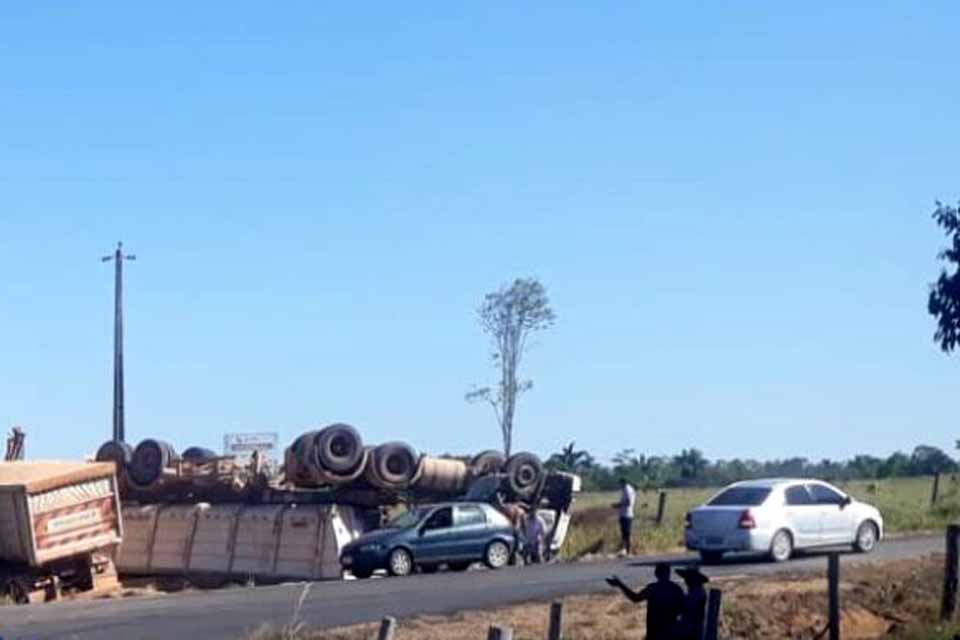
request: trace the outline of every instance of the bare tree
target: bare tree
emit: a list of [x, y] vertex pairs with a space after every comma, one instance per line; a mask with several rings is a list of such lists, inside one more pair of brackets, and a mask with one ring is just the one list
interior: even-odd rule
[[530, 334], [549, 328], [555, 321], [555, 315], [550, 306], [545, 287], [535, 278], [518, 278], [509, 286], [503, 286], [497, 291], [486, 294], [477, 312], [481, 327], [491, 338], [493, 345], [491, 356], [495, 367], [500, 368], [500, 383], [495, 387], [476, 388], [465, 395], [468, 402], [486, 402], [493, 408], [502, 433], [504, 452], [509, 457], [512, 448], [514, 415], [518, 396], [532, 388], [532, 381], [519, 379], [519, 368], [528, 345], [527, 341]]

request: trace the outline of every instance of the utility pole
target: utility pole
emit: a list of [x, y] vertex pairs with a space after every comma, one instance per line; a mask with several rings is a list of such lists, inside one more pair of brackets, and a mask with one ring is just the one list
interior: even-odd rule
[[120, 442], [125, 441], [124, 413], [123, 343], [122, 292], [122, 265], [125, 260], [136, 260], [136, 255], [125, 255], [123, 251], [122, 242], [118, 242], [114, 254], [102, 257], [102, 262], [115, 261], [115, 300], [114, 329], [114, 374], [113, 397], [113, 440]]

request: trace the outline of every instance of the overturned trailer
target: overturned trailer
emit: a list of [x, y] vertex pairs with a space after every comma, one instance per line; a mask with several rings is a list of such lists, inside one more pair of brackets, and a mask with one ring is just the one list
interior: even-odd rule
[[509, 514], [519, 505], [538, 510], [547, 522], [550, 548], [556, 554], [565, 537], [574, 493], [579, 490], [579, 477], [546, 471], [536, 456], [524, 452], [507, 458], [491, 450], [467, 459], [422, 456], [407, 444], [398, 441], [367, 447], [354, 427], [339, 423], [300, 435], [285, 451], [283, 470], [278, 474], [263, 466], [255, 455], [248, 464], [192, 446], [180, 455], [172, 445], [149, 438], [134, 447], [116, 441], [103, 444], [96, 458], [117, 464], [126, 533], [117, 561], [121, 574], [179, 576], [200, 586], [217, 585], [230, 581], [261, 582], [295, 579], [329, 579], [342, 577], [338, 558], [343, 547], [364, 533], [381, 527], [391, 507], [463, 499], [488, 501]]
[[115, 588], [117, 584], [113, 558], [123, 533], [117, 484], [113, 464], [43, 461], [0, 462], [0, 592], [18, 603], [36, 602], [56, 599], [64, 589], [84, 591], [103, 591]]

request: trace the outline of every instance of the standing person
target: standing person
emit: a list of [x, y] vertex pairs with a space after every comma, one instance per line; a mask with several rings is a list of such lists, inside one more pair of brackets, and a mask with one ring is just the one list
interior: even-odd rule
[[647, 629], [646, 640], [677, 640], [676, 634], [678, 621], [684, 602], [684, 593], [680, 586], [672, 581], [670, 564], [658, 563], [655, 568], [656, 581], [649, 584], [640, 591], [636, 592], [627, 587], [618, 576], [613, 576], [605, 581], [611, 586], [619, 588], [626, 598], [635, 603], [647, 601], [647, 610], [646, 625]]
[[524, 522], [524, 543], [525, 559], [527, 563], [538, 564], [543, 562], [543, 555], [546, 530], [546, 526], [544, 521], [535, 508], [531, 507], [526, 515]]
[[618, 510], [621, 539], [621, 549], [617, 555], [625, 556], [630, 554], [632, 549], [632, 543], [631, 538], [636, 499], [636, 492], [634, 488], [625, 477], [620, 477], [619, 482], [621, 489], [621, 495], [620, 500], [611, 506]]
[[695, 566], [678, 569], [675, 571], [685, 582], [687, 589], [680, 618], [678, 638], [682, 640], [699, 640], [703, 637], [705, 620], [705, 612], [707, 600], [707, 594], [704, 586], [710, 579]]

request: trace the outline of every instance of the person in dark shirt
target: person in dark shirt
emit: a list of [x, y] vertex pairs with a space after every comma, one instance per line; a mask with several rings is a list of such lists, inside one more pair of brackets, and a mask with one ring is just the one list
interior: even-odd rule
[[670, 564], [658, 563], [655, 568], [656, 581], [649, 584], [638, 592], [633, 591], [615, 575], [605, 581], [611, 586], [619, 588], [626, 598], [635, 603], [647, 601], [646, 625], [647, 629], [646, 640], [676, 640], [678, 618], [683, 608], [685, 595], [681, 587], [672, 581]]
[[676, 573], [684, 580], [687, 590], [680, 617], [679, 632], [676, 636], [681, 640], [700, 640], [703, 636], [707, 596], [704, 586], [710, 579], [695, 566], [677, 569]]

